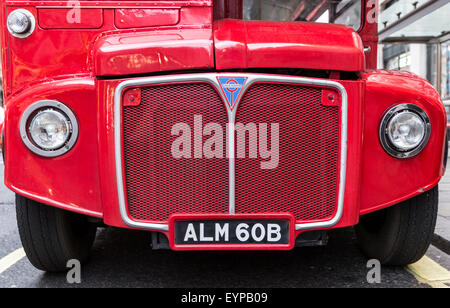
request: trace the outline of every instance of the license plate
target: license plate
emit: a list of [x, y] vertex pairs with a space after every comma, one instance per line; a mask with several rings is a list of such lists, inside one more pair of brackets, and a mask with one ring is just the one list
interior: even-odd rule
[[229, 247], [241, 248], [245, 249], [245, 246], [270, 249], [270, 246], [287, 249], [291, 247], [293, 235], [293, 220], [289, 215], [284, 217], [269, 219], [252, 219], [247, 216], [240, 218], [236, 217], [232, 219], [221, 218], [209, 219], [203, 219], [199, 218], [191, 219], [172, 219], [172, 234], [173, 248], [204, 246], [216, 247], [217, 249]]

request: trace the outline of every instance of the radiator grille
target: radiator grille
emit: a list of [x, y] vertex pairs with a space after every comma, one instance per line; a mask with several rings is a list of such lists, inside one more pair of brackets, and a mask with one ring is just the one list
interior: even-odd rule
[[[337, 210], [339, 146], [339, 107], [321, 105], [322, 89], [313, 87], [279, 84], [256, 84], [247, 91], [239, 105], [236, 122], [244, 124], [254, 123], [258, 125], [263, 123], [272, 124], [279, 124], [279, 158], [278, 167], [273, 169], [260, 169], [264, 158], [249, 159], [249, 145], [246, 146], [246, 158], [237, 158], [236, 163], [236, 213], [259, 213], [292, 212], [298, 221], [317, 221], [331, 219]], [[134, 219], [149, 222], [165, 222], [172, 213], [200, 214], [229, 213], [229, 182], [228, 159], [175, 159], [171, 152], [172, 144], [176, 137], [171, 135], [172, 126], [177, 123], [185, 123], [194, 128], [193, 117], [200, 114], [204, 123], [217, 123], [225, 129], [228, 119], [224, 103], [211, 85], [203, 83], [191, 83], [142, 87], [142, 103], [138, 106], [123, 107], [123, 131], [125, 191], [129, 216]], [[204, 135], [202, 144], [210, 137]]]
[[179, 123], [186, 123], [193, 129], [194, 115], [202, 115], [204, 123], [215, 122], [225, 125], [228, 121], [225, 108], [218, 94], [209, 84], [200, 84], [170, 85], [142, 88], [142, 104], [132, 107], [123, 107], [123, 114], [124, 156], [126, 191], [129, 215], [134, 219], [148, 221], [166, 221], [172, 213], [228, 213], [228, 161], [224, 159], [174, 159], [171, 151], [172, 143], [176, 137], [171, 135], [173, 125]]
[[321, 89], [290, 85], [264, 84], [258, 84], [249, 89], [242, 101], [237, 114], [237, 122], [248, 123], [279, 123], [279, 167], [271, 170], [262, 170], [260, 165], [261, 159], [238, 159], [236, 165], [236, 213], [281, 212], [289, 211], [294, 214], [297, 220], [305, 221], [326, 219], [331, 217], [335, 212], [337, 201], [339, 133], [339, 107], [322, 106], [321, 101]]

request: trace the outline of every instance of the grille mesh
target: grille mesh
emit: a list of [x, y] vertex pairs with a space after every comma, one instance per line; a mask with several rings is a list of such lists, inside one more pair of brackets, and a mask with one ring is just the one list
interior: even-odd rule
[[[321, 105], [321, 88], [276, 84], [258, 84], [251, 87], [245, 95], [237, 113], [237, 122], [244, 124], [254, 123], [258, 125], [263, 122], [269, 124], [278, 123], [280, 128], [279, 166], [270, 170], [261, 169], [262, 158], [249, 159], [249, 145], [245, 146], [247, 158], [238, 158], [236, 162], [236, 213], [259, 213], [292, 212], [298, 221], [317, 221], [331, 218], [336, 211], [338, 184], [339, 138], [339, 107]], [[129, 214], [133, 219], [146, 221], [165, 222], [172, 213], [228, 213], [228, 159], [174, 159], [171, 152], [172, 143], [176, 137], [171, 135], [172, 126], [177, 123], [185, 123], [194, 128], [193, 117], [200, 114], [203, 118], [203, 125], [213, 122], [225, 127], [228, 120], [224, 104], [215, 90], [208, 84], [199, 83], [158, 86], [142, 88], [142, 101], [139, 106], [123, 107], [124, 162], [126, 194]], [[210, 137], [202, 137], [204, 142]]]
[[150, 87], [142, 88], [142, 101], [139, 106], [129, 107], [124, 107], [123, 118], [125, 178], [128, 206], [128, 210], [132, 218], [139, 220], [154, 221], [166, 221], [172, 213], [228, 213], [228, 161], [224, 159], [174, 159], [171, 151], [172, 143], [177, 137], [171, 135], [172, 125], [179, 123], [186, 123], [193, 129], [194, 115], [202, 115], [204, 123], [214, 122], [224, 125], [228, 122], [225, 108], [218, 94], [209, 84], [188, 84]]
[[[336, 208], [336, 201], [338, 174], [339, 128], [339, 107], [321, 105], [321, 89], [289, 85], [265, 84], [258, 84], [249, 89], [240, 105], [237, 116], [237, 121], [245, 124], [252, 123], [279, 123], [280, 131], [279, 163], [278, 168], [270, 170], [261, 170], [261, 159], [238, 159], [236, 166], [236, 213], [277, 212], [290, 212], [294, 214], [297, 220], [306, 221], [331, 218]], [[246, 146], [247, 154], [249, 158], [249, 146]]]

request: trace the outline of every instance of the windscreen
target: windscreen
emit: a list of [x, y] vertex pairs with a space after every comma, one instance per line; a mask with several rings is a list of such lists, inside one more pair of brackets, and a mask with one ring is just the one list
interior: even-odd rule
[[361, 25], [361, 0], [243, 0], [243, 18], [246, 20], [261, 20], [284, 21], [300, 21], [344, 24], [358, 31]]

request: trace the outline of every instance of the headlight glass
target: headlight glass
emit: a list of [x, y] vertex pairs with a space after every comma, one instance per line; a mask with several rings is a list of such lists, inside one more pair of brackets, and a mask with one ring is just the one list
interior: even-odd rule
[[392, 156], [398, 158], [408, 158], [413, 157], [418, 154], [424, 149], [428, 142], [431, 134], [431, 125], [429, 117], [423, 109], [414, 104], [400, 104], [388, 110], [382, 120], [380, 127], [380, 142], [385, 151]]
[[63, 147], [69, 138], [70, 134], [70, 123], [65, 115], [58, 111], [51, 109], [46, 109], [38, 112], [30, 122], [29, 131], [30, 137], [37, 146], [45, 150], [55, 150]]
[[36, 102], [28, 107], [22, 115], [20, 122], [20, 132], [22, 140], [29, 150], [38, 155], [45, 157], [57, 157], [63, 155], [72, 150], [78, 140], [79, 128], [77, 119], [75, 115], [69, 107], [58, 101], [50, 100], [43, 100]]
[[7, 21], [8, 29], [12, 32], [18, 34], [22, 34], [26, 32], [30, 29], [31, 25], [31, 22], [29, 18], [24, 12], [20, 11], [13, 11], [8, 17]]
[[423, 140], [425, 135], [425, 123], [421, 117], [415, 113], [410, 111], [405, 111], [395, 115], [389, 122], [388, 127], [388, 133], [389, 139], [394, 146], [401, 151], [408, 151], [418, 147]]

